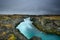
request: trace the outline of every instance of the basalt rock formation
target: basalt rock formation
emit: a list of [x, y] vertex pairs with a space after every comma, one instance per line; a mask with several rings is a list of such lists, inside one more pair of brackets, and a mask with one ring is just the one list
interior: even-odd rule
[[[31, 17], [31, 19], [33, 22], [33, 23], [36, 27], [38, 29], [46, 33], [48, 33], [60, 35], [60, 16], [37, 16], [33, 15], [35, 16], [25, 15], [0, 15], [0, 39], [3, 40], [27, 40], [26, 36], [25, 38], [24, 35], [21, 34], [16, 28], [16, 27], [19, 23], [23, 21], [24, 18]], [[32, 39], [34, 40], [34, 38]]]

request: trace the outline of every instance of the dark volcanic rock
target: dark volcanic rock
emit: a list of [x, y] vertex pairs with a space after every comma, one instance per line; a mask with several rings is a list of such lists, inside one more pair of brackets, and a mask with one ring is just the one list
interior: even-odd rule
[[[51, 33], [55, 34], [60, 35], [60, 16], [32, 16], [24, 15], [26, 16], [22, 15], [0, 15], [0, 39], [3, 40], [27, 40], [26, 36], [25, 38], [24, 35], [21, 34], [16, 28], [16, 27], [19, 23], [23, 21], [23, 19], [27, 17], [31, 17], [31, 19], [33, 22], [33, 23], [36, 27], [37, 28], [42, 31], [47, 33]], [[40, 38], [36, 37], [34, 37], [30, 40], [37, 40], [35, 39], [40, 40]]]
[[43, 40], [41, 38], [37, 37], [33, 37], [29, 40]]

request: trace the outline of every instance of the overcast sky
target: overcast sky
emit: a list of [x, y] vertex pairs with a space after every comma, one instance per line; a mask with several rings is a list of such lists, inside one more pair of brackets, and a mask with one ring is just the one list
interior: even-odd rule
[[49, 14], [47, 13], [51, 14], [49, 13], [53, 14], [51, 13], [55, 14], [58, 13], [59, 15], [60, 11], [60, 0], [0, 0], [0, 14], [4, 13], [2, 14], [6, 13], [10, 13], [9, 14], [15, 13], [16, 15], [16, 13], [23, 14], [37, 14], [35, 15], [39, 14], [37, 15], [44, 14]]

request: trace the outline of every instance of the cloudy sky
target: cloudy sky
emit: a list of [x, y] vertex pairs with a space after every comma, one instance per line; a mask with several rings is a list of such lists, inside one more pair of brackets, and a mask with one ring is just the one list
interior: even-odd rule
[[0, 14], [7, 14], [5, 13], [10, 14], [18, 14], [16, 13], [21, 14], [31, 14], [35, 15], [36, 13], [36, 15], [49, 14], [57, 14], [55, 13], [60, 14], [60, 0], [0, 0]]

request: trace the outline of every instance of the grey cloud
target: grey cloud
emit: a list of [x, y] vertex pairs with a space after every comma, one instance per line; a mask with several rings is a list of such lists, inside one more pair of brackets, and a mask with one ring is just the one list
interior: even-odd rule
[[21, 12], [29, 14], [33, 13], [36, 14], [36, 13], [40, 15], [41, 14], [47, 14], [48, 13], [53, 14], [51, 13], [56, 14], [56, 13], [60, 14], [60, 0], [0, 0], [0, 14], [3, 12], [11, 12], [16, 13], [14, 12], [18, 13], [22, 13]]

